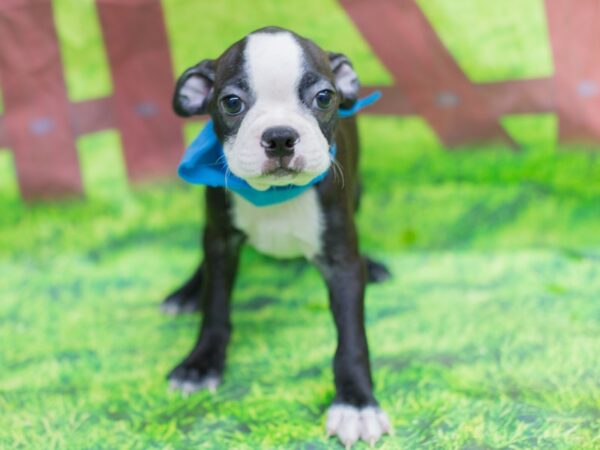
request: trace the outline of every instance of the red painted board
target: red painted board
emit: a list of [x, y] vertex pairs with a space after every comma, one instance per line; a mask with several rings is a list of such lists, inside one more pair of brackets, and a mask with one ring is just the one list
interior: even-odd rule
[[556, 100], [556, 108], [559, 120], [559, 141], [564, 142], [599, 145], [600, 141], [600, 0], [577, 0], [577, 3], [564, 0], [546, 0], [549, 33], [552, 46], [555, 70], [554, 85]]
[[497, 117], [508, 114], [529, 114], [553, 112], [555, 108], [554, 82], [552, 78], [540, 78], [538, 79], [532, 79], [508, 81], [480, 84], [476, 85], [476, 89], [486, 98], [488, 104]]
[[3, 117], [0, 117], [0, 148], [3, 148], [8, 147], [8, 140], [5, 129], [4, 121]]
[[[555, 105], [553, 89], [555, 84], [551, 78], [520, 80], [480, 84], [474, 85], [478, 92], [485, 98], [488, 105], [497, 117], [509, 114], [529, 114], [553, 112]], [[365, 109], [363, 114], [386, 115], [413, 115], [418, 113], [398, 86], [366, 86], [361, 88], [361, 96], [364, 96], [376, 90], [381, 91], [383, 95], [381, 100]], [[421, 93], [417, 95], [427, 95], [427, 93]]]
[[78, 136], [89, 133], [96, 132], [116, 127], [115, 117], [113, 112], [112, 99], [108, 97], [83, 101], [70, 104], [69, 110], [70, 114], [71, 125], [74, 133]]
[[416, 114], [414, 108], [410, 103], [408, 99], [397, 86], [366, 86], [361, 88], [359, 96], [362, 97], [366, 96], [374, 91], [380, 91], [382, 95], [381, 99], [361, 112], [363, 114], [386, 115], [407, 115]]
[[341, 3], [375, 52], [393, 75], [397, 86], [403, 93], [418, 114], [424, 116], [443, 142], [450, 147], [459, 145], [498, 142], [515, 147], [515, 143], [499, 124], [497, 115], [487, 103], [486, 99], [467, 78], [443, 44], [414, 0], [341, 0]]
[[53, 21], [52, 8], [49, 0], [11, 0], [0, 4], [0, 86], [2, 90], [5, 110], [3, 123], [6, 142], [13, 151], [20, 191], [25, 199], [34, 199], [79, 194], [82, 189], [77, 153], [69, 122], [68, 104], [58, 44]]
[[168, 175], [175, 175], [178, 161], [184, 149], [182, 123], [171, 110], [171, 97], [174, 86], [170, 55], [160, 1], [156, 0], [96, 0], [97, 7], [112, 75], [114, 90], [112, 105], [117, 126], [121, 134], [124, 150], [124, 157], [129, 177], [135, 181]]

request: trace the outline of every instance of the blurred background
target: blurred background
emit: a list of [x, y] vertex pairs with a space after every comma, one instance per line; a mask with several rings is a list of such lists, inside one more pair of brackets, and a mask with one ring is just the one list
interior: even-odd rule
[[365, 93], [381, 89], [384, 98], [359, 116], [365, 190], [358, 219], [363, 249], [388, 263], [394, 279], [367, 291], [367, 323], [377, 395], [395, 425], [396, 435], [385, 439], [379, 448], [598, 448], [600, 444], [600, 99], [600, 1], [516, 0], [290, 0], [282, 3], [274, 0], [7, 0], [0, 3], [0, 420], [0, 448], [339, 448], [324, 436], [323, 413], [334, 395], [330, 365], [336, 341], [324, 287], [316, 271], [301, 261], [277, 262], [245, 249], [234, 299], [234, 331], [225, 381], [216, 394], [202, 392], [186, 399], [166, 391], [165, 375], [194, 344], [199, 316], [165, 317], [157, 309], [164, 296], [191, 274], [200, 257], [203, 190], [175, 179], [176, 163], [205, 120], [176, 118], [169, 106], [175, 78], [203, 58], [213, 58], [250, 31], [268, 25], [284, 26], [316, 41], [324, 49], [345, 53], [355, 65]]

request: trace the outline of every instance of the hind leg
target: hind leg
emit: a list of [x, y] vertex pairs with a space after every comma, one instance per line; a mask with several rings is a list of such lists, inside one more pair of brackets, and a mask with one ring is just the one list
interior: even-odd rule
[[363, 258], [365, 262], [367, 274], [367, 283], [380, 283], [385, 281], [391, 278], [392, 274], [384, 264], [375, 260], [374, 260], [367, 256], [363, 255]]
[[[391, 273], [384, 264], [374, 260], [363, 254], [363, 260], [364, 258], [367, 274], [367, 283], [381, 283], [391, 278]], [[356, 183], [354, 193], [354, 213], [358, 212], [360, 206], [362, 194], [362, 183], [359, 178]]]
[[202, 261], [194, 273], [183, 285], [166, 297], [166, 298], [161, 305], [161, 309], [164, 313], [174, 315], [184, 313], [193, 312], [199, 310], [199, 302], [203, 279], [204, 265]]

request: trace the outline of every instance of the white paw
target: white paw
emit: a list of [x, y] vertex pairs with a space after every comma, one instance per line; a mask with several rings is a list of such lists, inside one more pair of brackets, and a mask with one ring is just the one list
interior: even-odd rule
[[336, 435], [348, 450], [359, 438], [373, 446], [383, 434], [388, 433], [392, 431], [389, 419], [386, 413], [379, 408], [371, 406], [360, 409], [350, 405], [344, 404], [335, 404], [330, 407], [327, 415], [326, 428], [328, 436]]
[[207, 390], [214, 394], [221, 381], [218, 377], [211, 376], [200, 379], [200, 378], [193, 379], [193, 378], [188, 379], [172, 378], [169, 381], [169, 391], [179, 391], [186, 397], [200, 390]]

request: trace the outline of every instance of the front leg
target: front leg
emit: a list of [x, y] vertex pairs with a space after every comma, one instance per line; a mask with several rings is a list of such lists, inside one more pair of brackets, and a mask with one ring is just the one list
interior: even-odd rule
[[202, 318], [198, 339], [192, 351], [168, 376], [170, 387], [188, 393], [204, 388], [215, 389], [221, 380], [225, 365], [226, 351], [231, 332], [230, 309], [230, 300], [238, 265], [239, 255], [243, 237], [239, 231], [234, 228], [228, 211], [225, 191], [218, 188], [206, 188], [207, 220], [203, 239], [204, 255], [204, 263], [203, 282], [200, 302]]
[[337, 331], [338, 342], [333, 364], [336, 393], [333, 403], [329, 410], [326, 425], [328, 435], [337, 435], [347, 448], [360, 438], [371, 444], [375, 443], [383, 433], [389, 433], [391, 429], [388, 417], [379, 407], [373, 393], [373, 386], [370, 368], [368, 347], [364, 322], [364, 297], [367, 274], [364, 259], [359, 255], [355, 229], [351, 218], [344, 219], [344, 213], [326, 214], [326, 229], [324, 234], [322, 255], [316, 261], [324, 277], [328, 288], [330, 305]]

